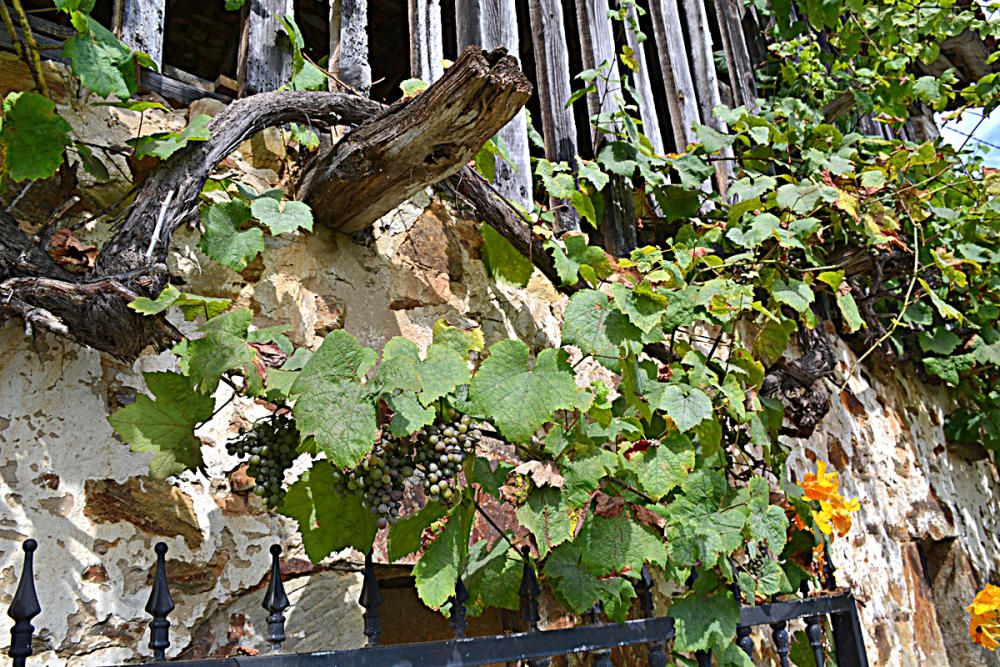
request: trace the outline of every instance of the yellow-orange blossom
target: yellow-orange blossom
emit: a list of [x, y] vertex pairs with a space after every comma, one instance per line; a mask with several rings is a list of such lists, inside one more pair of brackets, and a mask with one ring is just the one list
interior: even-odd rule
[[797, 483], [804, 490], [804, 498], [820, 502], [820, 512], [813, 511], [813, 516], [817, 525], [825, 535], [830, 535], [835, 531], [838, 536], [845, 536], [851, 527], [851, 513], [860, 510], [860, 504], [857, 498], [847, 500], [839, 492], [839, 474], [835, 471], [827, 473], [827, 463], [819, 459], [816, 473], [806, 473], [802, 482]]
[[971, 613], [970, 626], [970, 636], [973, 641], [993, 651], [1000, 645], [1000, 586], [988, 585], [977, 594], [971, 605], [965, 609]]

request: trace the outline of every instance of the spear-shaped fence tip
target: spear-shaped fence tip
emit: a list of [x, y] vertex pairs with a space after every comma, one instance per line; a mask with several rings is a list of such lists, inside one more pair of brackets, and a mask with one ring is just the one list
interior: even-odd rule
[[25, 667], [27, 658], [32, 654], [32, 637], [34, 629], [30, 621], [39, 614], [41, 610], [34, 583], [33, 555], [38, 546], [35, 540], [30, 538], [25, 540], [22, 546], [25, 555], [20, 579], [14, 596], [6, 614], [15, 622], [11, 630], [11, 642], [8, 654], [12, 660], [13, 667]]
[[290, 602], [287, 596], [282, 582], [279, 558], [282, 551], [281, 545], [275, 544], [270, 547], [271, 558], [270, 577], [262, 607], [269, 613], [267, 620], [268, 626], [267, 640], [271, 643], [273, 652], [279, 652], [282, 644], [286, 640], [285, 629], [285, 617], [282, 612], [290, 606]]

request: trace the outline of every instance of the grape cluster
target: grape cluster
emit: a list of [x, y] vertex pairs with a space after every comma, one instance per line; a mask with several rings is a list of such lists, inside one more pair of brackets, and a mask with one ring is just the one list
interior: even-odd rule
[[382, 529], [399, 517], [406, 483], [420, 484], [430, 500], [449, 502], [456, 496], [458, 483], [457, 476], [467, 455], [471, 453], [482, 434], [473, 427], [470, 416], [453, 414], [447, 420], [441, 421], [411, 436], [395, 437], [387, 432], [369, 456], [353, 469], [334, 473], [337, 484], [345, 493], [361, 493], [363, 505], [378, 516], [377, 526]]
[[481, 436], [480, 432], [473, 428], [469, 415], [462, 415], [447, 422], [434, 424], [418, 434], [414, 443], [414, 459], [415, 475], [419, 475], [425, 492], [432, 501], [442, 500], [449, 501], [453, 498], [457, 482], [456, 477], [467, 454], [473, 451]]
[[238, 438], [227, 443], [227, 450], [231, 455], [248, 458], [247, 474], [255, 480], [254, 493], [265, 500], [269, 509], [275, 509], [282, 504], [285, 493], [283, 486], [284, 473], [291, 466], [297, 455], [297, 446], [299, 442], [299, 433], [292, 418], [286, 413], [280, 415], [276, 413], [266, 419], [256, 422], [249, 432], [241, 426]]
[[379, 528], [384, 528], [391, 521], [398, 517], [403, 494], [403, 484], [413, 473], [413, 468], [407, 464], [408, 457], [398, 450], [396, 441], [385, 439], [355, 468], [342, 473], [335, 471], [335, 480], [348, 492], [362, 494], [362, 504], [372, 512], [378, 515], [377, 524]]

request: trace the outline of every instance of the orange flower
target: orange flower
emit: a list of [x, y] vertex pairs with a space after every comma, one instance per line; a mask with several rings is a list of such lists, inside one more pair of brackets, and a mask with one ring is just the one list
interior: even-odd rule
[[851, 513], [860, 510], [860, 504], [858, 499], [845, 500], [838, 495], [833, 502], [820, 502], [821, 509], [819, 513], [814, 512], [814, 517], [819, 528], [826, 535], [830, 535], [834, 530], [838, 536], [843, 537], [849, 532], [852, 522]]
[[837, 494], [837, 489], [839, 485], [839, 476], [837, 472], [826, 473], [826, 463], [821, 460], [817, 462], [817, 471], [815, 474], [811, 473], [806, 473], [803, 481], [798, 484], [803, 490], [805, 497], [810, 500], [821, 501], [827, 501]]
[[988, 585], [977, 594], [972, 603], [965, 609], [971, 613], [970, 624], [970, 636], [971, 640], [993, 651], [1000, 645], [1000, 586]]
[[842, 537], [849, 532], [852, 522], [850, 514], [860, 509], [860, 504], [857, 498], [847, 500], [839, 492], [839, 476], [837, 472], [826, 472], [826, 463], [820, 459], [817, 463], [817, 473], [805, 473], [804, 480], [798, 484], [803, 489], [805, 498], [812, 501], [818, 501], [820, 505], [820, 511], [813, 510], [813, 516], [817, 525], [823, 534], [828, 535], [835, 534]]

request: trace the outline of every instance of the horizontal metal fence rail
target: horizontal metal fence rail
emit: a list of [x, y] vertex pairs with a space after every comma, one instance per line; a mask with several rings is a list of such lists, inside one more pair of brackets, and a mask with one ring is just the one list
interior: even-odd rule
[[[666, 667], [668, 642], [674, 638], [674, 619], [653, 616], [653, 579], [645, 566], [636, 587], [643, 618], [619, 623], [600, 623], [600, 608], [593, 608], [590, 625], [540, 631], [538, 598], [541, 590], [526, 553], [520, 590], [521, 608], [528, 632], [466, 638], [465, 587], [460, 577], [451, 601], [454, 639], [379, 646], [381, 597], [370, 552], [366, 557], [360, 603], [364, 610], [364, 633], [369, 643], [366, 648], [298, 654], [281, 652], [285, 636], [285, 611], [290, 605], [282, 583], [279, 562], [281, 547], [275, 544], [270, 550], [270, 575], [262, 606], [266, 612], [267, 640], [271, 643], [273, 654], [169, 662], [180, 667], [464, 667], [526, 660], [531, 667], [547, 667], [552, 657], [578, 653], [590, 654], [596, 667], [611, 667], [611, 649], [645, 644], [649, 667]], [[867, 662], [856, 603], [849, 592], [741, 607], [735, 644], [754, 659], [753, 627], [770, 627], [775, 652], [782, 667], [789, 666], [790, 639], [787, 627], [789, 620], [804, 619], [806, 633], [817, 667], [826, 667], [824, 618], [829, 618], [838, 667], [867, 667]], [[25, 540], [23, 571], [7, 614], [14, 620], [8, 654], [14, 667], [25, 667], [32, 652], [33, 618], [41, 612], [34, 584], [34, 555], [38, 544], [33, 540]], [[145, 608], [151, 617], [149, 643], [155, 664], [164, 663], [169, 644], [169, 614], [174, 610], [165, 563], [166, 544], [155, 544], [155, 571], [149, 600]], [[698, 665], [712, 665], [711, 653], [696, 653]]]

